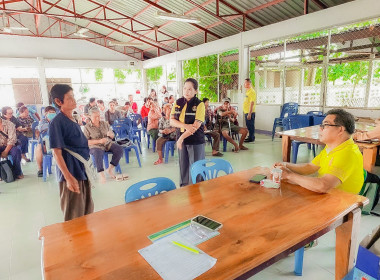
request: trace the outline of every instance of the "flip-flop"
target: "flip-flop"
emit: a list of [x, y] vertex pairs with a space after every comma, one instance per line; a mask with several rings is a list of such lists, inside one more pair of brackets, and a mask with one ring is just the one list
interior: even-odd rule
[[163, 160], [159, 159], [155, 162], [154, 161], [154, 165], [157, 165], [163, 163]]
[[239, 147], [240, 150], [248, 150], [248, 148], [244, 146]]
[[223, 156], [223, 154], [219, 152], [215, 153], [217, 154], [212, 154], [212, 156], [221, 157]]
[[116, 177], [116, 181], [122, 181], [130, 179], [129, 178], [129, 176], [127, 175], [122, 174]]

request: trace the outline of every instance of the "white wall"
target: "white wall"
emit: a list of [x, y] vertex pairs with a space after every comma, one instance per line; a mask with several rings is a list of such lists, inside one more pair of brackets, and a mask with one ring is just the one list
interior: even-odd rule
[[129, 56], [111, 50], [106, 48], [84, 40], [76, 39], [43, 38], [11, 35], [0, 35], [0, 57], [7, 58], [31, 58], [42, 57], [46, 59], [77, 60], [87, 60], [122, 61], [137, 61]]

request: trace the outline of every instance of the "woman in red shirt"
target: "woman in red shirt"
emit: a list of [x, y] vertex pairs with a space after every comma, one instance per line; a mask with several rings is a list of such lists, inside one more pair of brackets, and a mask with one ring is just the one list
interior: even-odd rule
[[150, 110], [149, 106], [150, 108], [150, 103], [152, 99], [150, 97], [146, 97], [145, 99], [144, 97], [144, 103], [141, 109], [141, 115], [142, 119], [143, 119], [148, 116]]

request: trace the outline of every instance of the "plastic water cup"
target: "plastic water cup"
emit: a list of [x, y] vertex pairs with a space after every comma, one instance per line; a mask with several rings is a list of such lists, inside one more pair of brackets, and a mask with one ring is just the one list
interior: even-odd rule
[[272, 177], [272, 181], [275, 183], [279, 184], [281, 183], [282, 171], [281, 169], [277, 168], [273, 168], [271, 171]]

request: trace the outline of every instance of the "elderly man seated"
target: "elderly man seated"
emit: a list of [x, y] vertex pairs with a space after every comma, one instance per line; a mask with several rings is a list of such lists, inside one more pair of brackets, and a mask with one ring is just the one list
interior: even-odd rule
[[123, 153], [123, 147], [112, 141], [114, 134], [109, 125], [108, 122], [102, 121], [100, 119], [100, 113], [98, 108], [93, 108], [89, 111], [90, 121], [84, 126], [84, 134], [88, 140], [90, 150], [90, 154], [94, 157], [96, 167], [98, 172], [100, 176], [100, 181], [105, 184], [106, 178], [104, 173], [103, 160], [104, 152], [108, 152], [112, 153], [112, 159], [108, 168], [107, 172], [111, 178], [119, 180], [123, 180], [128, 178], [127, 174], [116, 177], [114, 173], [114, 168], [118, 165]]
[[0, 118], [0, 154], [1, 158], [7, 158], [11, 154], [13, 161], [13, 168], [14, 174], [16, 179], [22, 179], [24, 176], [21, 169], [21, 151], [16, 145], [17, 140], [16, 136], [16, 132], [15, 125], [11, 121], [5, 120]]
[[171, 104], [165, 104], [163, 107], [164, 117], [163, 115], [159, 121], [159, 128], [158, 126], [159, 133], [159, 137], [157, 140], [157, 152], [159, 157], [157, 161], [153, 163], [156, 165], [163, 163], [163, 149], [167, 141], [175, 141], [176, 139], [176, 128], [172, 127], [170, 124], [170, 122]]
[[[223, 98], [223, 105], [218, 108], [216, 119], [215, 130], [219, 131], [227, 141], [234, 145], [233, 152], [237, 152], [240, 150], [248, 150], [248, 148], [243, 145], [245, 139], [248, 133], [248, 129], [235, 125], [234, 123], [237, 117], [237, 113], [230, 105], [230, 98]], [[242, 134], [239, 145], [232, 139], [232, 133], [238, 133]]]
[[[353, 115], [341, 109], [335, 109], [327, 112], [327, 115], [320, 127], [319, 140], [327, 145], [310, 163], [302, 164], [280, 163], [275, 163], [274, 167], [283, 169], [282, 178], [300, 186], [315, 192], [321, 193], [325, 193], [334, 188], [340, 189], [347, 192], [355, 194], [359, 193], [364, 183], [363, 166], [363, 158], [357, 146], [351, 137], [355, 129], [355, 121]], [[318, 172], [318, 177], [313, 177], [307, 176]]]

